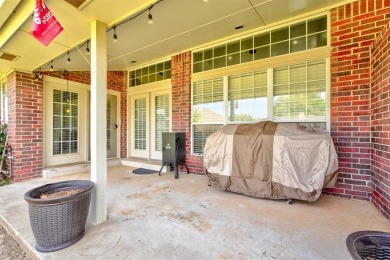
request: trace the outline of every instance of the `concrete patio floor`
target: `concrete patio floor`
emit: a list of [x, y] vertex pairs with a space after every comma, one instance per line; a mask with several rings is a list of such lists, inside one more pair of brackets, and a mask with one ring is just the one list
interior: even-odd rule
[[371, 203], [323, 195], [316, 203], [296, 201], [290, 206], [285, 201], [252, 198], [243, 195], [220, 191], [213, 187], [207, 187], [208, 181], [206, 176], [180, 173], [180, 179], [174, 179], [173, 173], [142, 175], [132, 174], [133, 168], [126, 166], [108, 167], [108, 220], [100, 225], [87, 224], [85, 235], [79, 242], [65, 249], [50, 253], [39, 253], [34, 249], [35, 241], [29, 224], [28, 207], [23, 198], [24, 193], [33, 188], [47, 183], [71, 179], [89, 179], [89, 172], [54, 178], [49, 180], [37, 179], [0, 188], [0, 224], [17, 240], [29, 257], [40, 259], [351, 259], [344, 241], [350, 233], [361, 230], [374, 230], [390, 232], [390, 224]]

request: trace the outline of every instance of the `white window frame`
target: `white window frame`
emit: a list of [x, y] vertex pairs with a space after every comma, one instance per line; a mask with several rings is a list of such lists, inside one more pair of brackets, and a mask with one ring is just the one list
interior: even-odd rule
[[[306, 63], [312, 61], [321, 60], [325, 60], [325, 76], [326, 74], [325, 82], [326, 86], [325, 87], [326, 92], [325, 99], [325, 120], [274, 120], [273, 115], [273, 70], [281, 65], [271, 67], [266, 69], [267, 73], [267, 119], [276, 122], [299, 122], [303, 123], [308, 122], [321, 122], [325, 123], [327, 132], [330, 132], [330, 62], [329, 58], [322, 58], [318, 59], [309, 60], [288, 64], [284, 64], [285, 66], [289, 66], [297, 64]], [[223, 95], [224, 121], [223, 125], [232, 124], [236, 123], [228, 123], [228, 77], [237, 74], [232, 74], [230, 75], [223, 75]], [[192, 81], [191, 88], [191, 155], [196, 156], [203, 156], [203, 154], [198, 153], [194, 153], [194, 124], [192, 120], [194, 111], [193, 106], [193, 90], [195, 81], [207, 80], [206, 78], [200, 80]], [[259, 71], [265, 71], [263, 69]]]

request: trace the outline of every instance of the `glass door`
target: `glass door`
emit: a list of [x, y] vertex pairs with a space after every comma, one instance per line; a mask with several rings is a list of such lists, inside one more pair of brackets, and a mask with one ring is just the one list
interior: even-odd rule
[[151, 159], [162, 160], [162, 132], [169, 132], [171, 128], [171, 97], [170, 90], [165, 91], [155, 92], [151, 94], [151, 143]]
[[130, 105], [130, 109], [131, 125], [130, 130], [131, 146], [130, 151], [132, 157], [137, 157], [149, 159], [149, 93], [145, 94], [137, 95], [131, 97]]

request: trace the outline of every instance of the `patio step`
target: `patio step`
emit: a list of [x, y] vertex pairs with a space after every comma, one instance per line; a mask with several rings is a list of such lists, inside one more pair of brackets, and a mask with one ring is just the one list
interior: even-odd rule
[[[84, 162], [86, 163], [81, 163], [62, 165], [55, 166], [51, 167], [47, 167], [47, 168], [42, 170], [43, 176], [46, 179], [48, 179], [71, 174], [88, 171], [91, 169], [90, 162]], [[121, 165], [121, 160], [119, 159], [111, 159], [107, 160], [107, 167], [112, 167], [116, 166]]]

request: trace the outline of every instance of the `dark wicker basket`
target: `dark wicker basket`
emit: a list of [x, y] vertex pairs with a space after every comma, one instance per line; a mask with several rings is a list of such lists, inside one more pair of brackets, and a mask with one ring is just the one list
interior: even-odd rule
[[348, 249], [351, 255], [354, 260], [370, 260], [374, 259], [378, 260], [385, 259], [390, 259], [390, 233], [383, 232], [377, 231], [360, 231], [352, 233], [348, 236], [346, 241]]
[[[39, 252], [50, 252], [62, 249], [75, 243], [81, 239], [84, 233], [89, 210], [90, 203], [91, 191], [94, 185], [93, 182], [85, 180], [71, 180], [44, 185], [33, 189], [27, 192], [24, 196], [29, 206], [29, 213], [32, 230], [37, 243], [35, 247]], [[48, 194], [64, 190], [69, 190], [71, 189], [83, 189], [79, 193], [63, 197], [46, 199], [40, 199], [41, 194]]]

